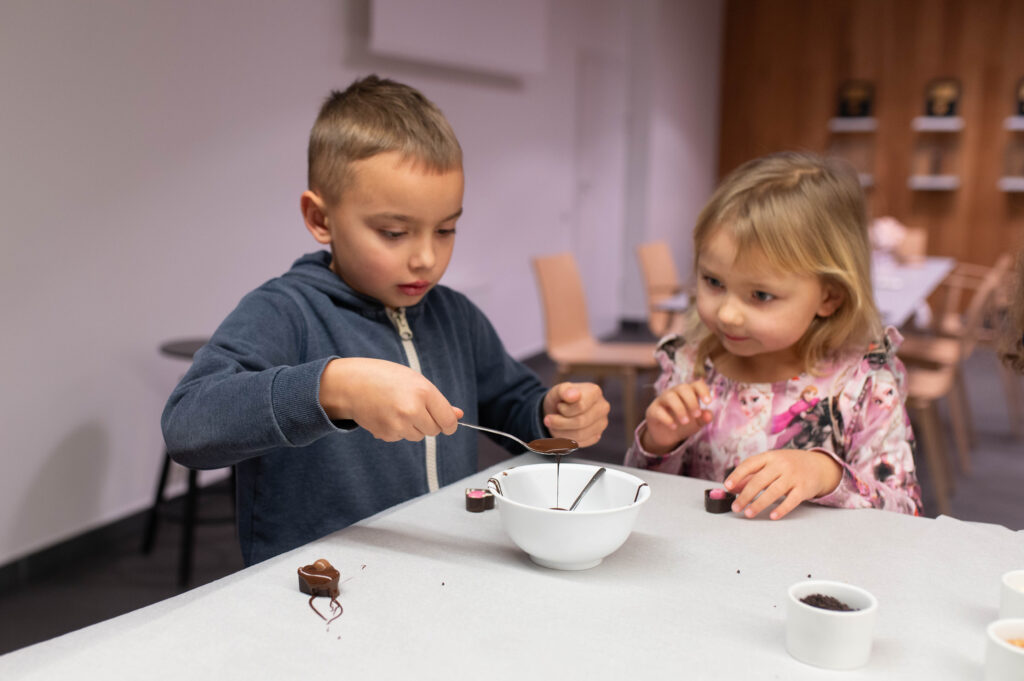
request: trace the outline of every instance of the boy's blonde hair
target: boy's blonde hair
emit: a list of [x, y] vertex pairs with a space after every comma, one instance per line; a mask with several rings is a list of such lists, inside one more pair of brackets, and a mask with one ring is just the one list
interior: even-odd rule
[[[762, 255], [767, 265], [783, 272], [815, 275], [839, 292], [843, 300], [831, 316], [815, 318], [796, 346], [807, 371], [815, 372], [822, 360], [844, 350], [855, 348], [866, 350], [872, 341], [881, 339], [882, 329], [873, 294], [870, 271], [871, 258], [864, 197], [856, 172], [843, 161], [804, 153], [786, 152], [758, 158], [739, 167], [723, 181], [699, 215], [694, 232], [695, 262], [711, 236], [723, 228], [736, 240], [740, 259], [752, 251]], [[703, 367], [705, 359], [723, 349], [717, 338], [695, 318], [691, 339], [698, 343], [698, 369]]]
[[322, 106], [311, 131], [308, 150], [308, 187], [331, 205], [336, 203], [351, 180], [351, 163], [382, 153], [396, 151], [407, 159], [417, 162], [430, 172], [446, 172], [462, 166], [462, 150], [452, 128], [439, 108], [417, 90], [404, 84], [371, 75], [354, 82], [344, 91], [332, 91]]

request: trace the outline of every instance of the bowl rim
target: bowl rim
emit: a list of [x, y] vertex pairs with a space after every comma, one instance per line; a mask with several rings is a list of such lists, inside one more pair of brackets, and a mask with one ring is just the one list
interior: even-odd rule
[[1024, 626], [1024, 618], [1002, 618], [990, 622], [986, 627], [986, 632], [989, 639], [993, 644], [1014, 654], [1024, 656], [1024, 648], [1010, 644], [1002, 635], [997, 634], [996, 630], [1009, 625], [1019, 625]]
[[[608, 474], [621, 475], [636, 480], [638, 490], [646, 488], [646, 493], [641, 494], [638, 500], [626, 505], [600, 510], [577, 510], [571, 512], [575, 515], [598, 516], [608, 514], [619, 513], [626, 509], [639, 508], [650, 498], [652, 492], [649, 484], [644, 480], [633, 474], [605, 464], [598, 465], [575, 462], [562, 462], [561, 466], [578, 467], [594, 471], [603, 466]], [[517, 470], [552, 466], [552, 463], [533, 463], [504, 469], [489, 478], [485, 487], [500, 501], [516, 507], [544, 513], [563, 515], [568, 512], [544, 507], [525, 504], [506, 497], [497, 490], [491, 483], [491, 479], [495, 479], [504, 473]]]
[[[786, 592], [791, 603], [801, 609], [812, 611], [818, 615], [828, 617], [854, 617], [863, 616], [875, 612], [878, 608], [878, 600], [872, 593], [861, 587], [849, 583], [834, 580], [810, 579], [797, 582], [789, 586]], [[825, 588], [832, 587], [838, 587], [856, 592], [867, 599], [868, 606], [851, 611], [844, 611], [830, 610], [809, 605], [796, 596], [795, 591], [813, 585]]]

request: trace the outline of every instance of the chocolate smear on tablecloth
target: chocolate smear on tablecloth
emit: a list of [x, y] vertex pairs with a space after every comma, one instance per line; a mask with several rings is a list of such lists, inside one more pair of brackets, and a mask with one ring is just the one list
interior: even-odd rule
[[[311, 564], [298, 568], [299, 587], [301, 592], [311, 595], [308, 602], [310, 608], [329, 625], [333, 621], [342, 615], [343, 609], [337, 598], [339, 594], [339, 571], [335, 568], [325, 559], [320, 559]], [[330, 612], [333, 616], [329, 619], [317, 609], [313, 602], [319, 596], [330, 597]]]
[[799, 600], [804, 603], [817, 608], [835, 611], [845, 611], [850, 612], [858, 610], [850, 606], [834, 597], [818, 593], [814, 593]]

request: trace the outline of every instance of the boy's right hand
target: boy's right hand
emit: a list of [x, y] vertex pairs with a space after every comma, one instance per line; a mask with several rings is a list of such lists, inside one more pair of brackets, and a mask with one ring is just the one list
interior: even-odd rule
[[662, 454], [673, 450], [712, 420], [712, 412], [702, 406], [710, 403], [710, 392], [704, 380], [699, 380], [692, 383], [676, 385], [660, 394], [650, 405], [646, 411], [646, 421], [645, 430], [641, 432], [640, 443], [644, 451], [654, 454]]
[[464, 411], [452, 406], [437, 388], [421, 374], [404, 365], [384, 360], [365, 358], [341, 358], [330, 361], [325, 368], [321, 377], [319, 395], [320, 403], [331, 420], [352, 420], [378, 439], [390, 442], [405, 440], [417, 441], [440, 433], [453, 434]]

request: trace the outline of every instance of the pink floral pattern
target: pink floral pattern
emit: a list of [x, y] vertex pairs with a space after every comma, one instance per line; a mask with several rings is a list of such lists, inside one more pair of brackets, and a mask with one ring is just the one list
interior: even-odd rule
[[[799, 449], [826, 452], [844, 468], [842, 480], [834, 491], [812, 501], [822, 505], [851, 508], [877, 508], [918, 515], [922, 507], [913, 456], [914, 440], [905, 405], [906, 370], [894, 353], [902, 338], [895, 329], [888, 328], [883, 345], [871, 348], [866, 355], [854, 355], [832, 362], [821, 375], [804, 374], [776, 383], [741, 383], [718, 373], [710, 359], [705, 364], [705, 379], [711, 393], [712, 421], [673, 451], [660, 456], [643, 451], [638, 438], [646, 424], [641, 423], [625, 460], [627, 465], [721, 482], [741, 460], [765, 451], [781, 449]], [[675, 385], [694, 380], [695, 347], [687, 346], [680, 336], [665, 338], [655, 352], [662, 371], [655, 385], [658, 394]]]

